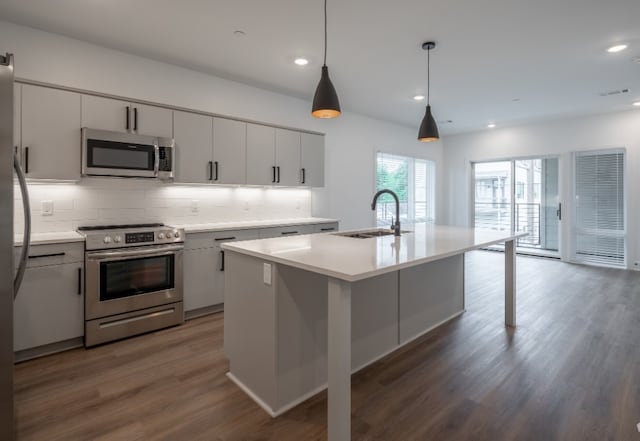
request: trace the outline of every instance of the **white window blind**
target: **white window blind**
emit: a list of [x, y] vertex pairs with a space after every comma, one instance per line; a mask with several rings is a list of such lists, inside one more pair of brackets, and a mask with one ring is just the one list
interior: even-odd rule
[[586, 152], [576, 153], [574, 166], [575, 188], [574, 254], [573, 259], [578, 262], [609, 266], [625, 266], [624, 181], [624, 152], [619, 150], [612, 151], [593, 153]]
[[[376, 163], [376, 190], [389, 189], [395, 192], [400, 200], [400, 222], [433, 222], [435, 218], [435, 162], [422, 159], [378, 152]], [[395, 217], [395, 201], [390, 195], [383, 195], [378, 199], [377, 214], [377, 225], [389, 225], [392, 217]]]

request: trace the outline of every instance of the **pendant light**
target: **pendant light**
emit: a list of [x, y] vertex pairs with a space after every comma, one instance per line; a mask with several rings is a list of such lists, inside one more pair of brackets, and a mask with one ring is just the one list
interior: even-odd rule
[[439, 139], [439, 134], [437, 126], [432, 114], [429, 100], [430, 96], [430, 51], [436, 47], [435, 42], [426, 42], [422, 44], [423, 50], [427, 50], [428, 58], [428, 70], [427, 93], [427, 103], [425, 115], [420, 126], [418, 136], [418, 140], [422, 142], [431, 142]]
[[333, 118], [338, 117], [341, 113], [340, 105], [336, 91], [329, 77], [328, 68], [326, 65], [327, 47], [327, 0], [324, 0], [324, 62], [322, 67], [321, 78], [319, 83], [315, 92], [312, 109], [312, 115], [317, 118]]

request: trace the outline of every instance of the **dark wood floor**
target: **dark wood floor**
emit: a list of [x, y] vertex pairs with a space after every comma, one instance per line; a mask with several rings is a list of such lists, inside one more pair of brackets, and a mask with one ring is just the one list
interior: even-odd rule
[[[478, 251], [467, 255], [467, 313], [353, 376], [353, 440], [528, 440], [625, 441], [640, 440], [636, 425], [640, 420], [640, 273], [565, 264], [553, 260], [518, 257], [518, 328], [510, 331], [503, 326], [503, 255]], [[223, 314], [191, 321], [182, 326], [89, 350], [80, 349], [20, 364], [16, 368], [18, 440], [206, 440], [210, 441], [313, 440], [326, 438], [326, 394], [320, 394], [276, 419], [271, 419], [224, 376], [228, 366], [222, 351]]]

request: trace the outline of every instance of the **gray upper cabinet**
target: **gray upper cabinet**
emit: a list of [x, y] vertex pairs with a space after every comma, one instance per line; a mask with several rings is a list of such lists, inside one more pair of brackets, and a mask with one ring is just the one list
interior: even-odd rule
[[80, 95], [76, 93], [55, 89], [29, 85], [22, 85], [21, 120], [22, 166], [28, 178], [60, 179], [65, 180], [80, 180], [81, 156], [80, 115], [81, 104]]
[[305, 133], [301, 133], [301, 184], [310, 187], [324, 187], [324, 154], [325, 150], [324, 145], [324, 136], [320, 135]]
[[131, 107], [128, 102], [112, 99], [88, 95], [82, 95], [82, 122], [80, 126], [95, 129], [122, 132], [127, 132], [130, 128], [130, 119]]
[[175, 154], [176, 162], [176, 171], [175, 182], [188, 183], [203, 183], [212, 182], [212, 147], [213, 143], [212, 132], [212, 117], [180, 111], [174, 111], [173, 117], [174, 135], [176, 146]]
[[133, 113], [133, 127], [136, 134], [146, 135], [169, 138], [173, 138], [172, 117], [173, 111], [165, 108], [132, 103]]
[[247, 123], [240, 121], [213, 117], [213, 182], [223, 184], [245, 184], [247, 181], [246, 168]]
[[276, 155], [275, 155], [277, 171], [276, 185], [287, 186], [296, 186], [301, 185], [300, 174], [300, 154], [301, 132], [282, 129], [276, 129], [276, 137], [275, 141], [276, 149]]
[[173, 138], [172, 115], [172, 110], [164, 108], [139, 104], [120, 100], [89, 95], [82, 95], [82, 127], [122, 132], [128, 132], [146, 135]]
[[247, 123], [246, 160], [247, 183], [254, 185], [274, 185], [276, 181], [275, 165], [275, 128], [257, 124]]

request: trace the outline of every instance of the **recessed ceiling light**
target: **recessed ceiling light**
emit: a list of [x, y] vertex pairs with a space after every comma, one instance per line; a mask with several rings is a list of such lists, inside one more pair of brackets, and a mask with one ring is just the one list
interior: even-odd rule
[[488, 124], [487, 127], [491, 129], [496, 127], [496, 124], [492, 123]]
[[294, 61], [295, 64], [299, 66], [304, 66], [308, 64], [309, 63], [308, 59], [302, 58], [296, 58]]
[[632, 103], [633, 106], [640, 107], [640, 101], [635, 101], [637, 102]]
[[620, 45], [615, 45], [608, 48], [606, 52], [613, 53], [619, 52], [625, 50], [628, 46], [625, 44], [618, 44]]
[[244, 31], [240, 30], [235, 30], [234, 33], [235, 36], [238, 37], [243, 37], [247, 34]]
[[425, 99], [425, 96], [423, 95], [416, 95], [412, 98], [416, 101], [421, 101]]

